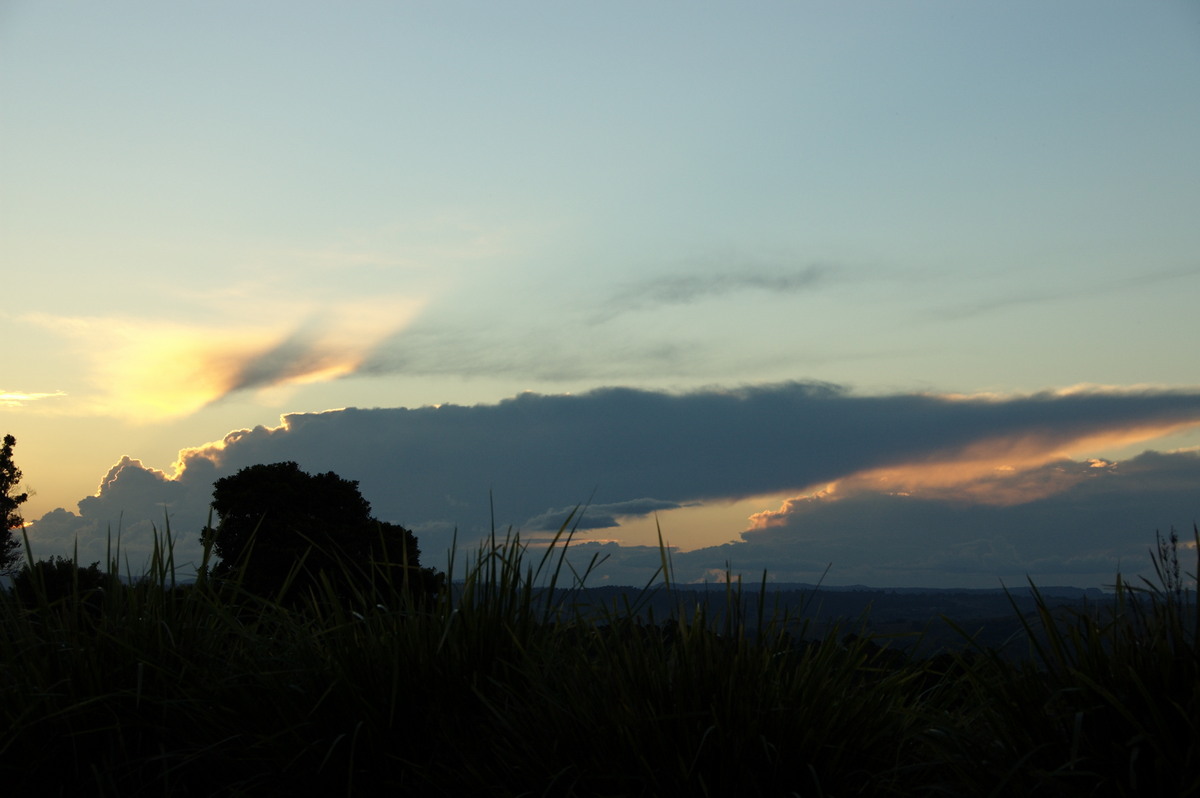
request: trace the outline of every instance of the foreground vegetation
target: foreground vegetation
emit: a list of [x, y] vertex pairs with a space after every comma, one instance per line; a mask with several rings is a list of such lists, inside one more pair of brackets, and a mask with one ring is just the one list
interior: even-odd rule
[[653, 590], [673, 591], [667, 557], [656, 584], [615, 606], [584, 605], [585, 573], [575, 574], [562, 559], [571, 534], [565, 527], [549, 548], [528, 549], [515, 534], [481, 548], [430, 597], [399, 582], [411, 569], [377, 568], [352, 591], [317, 583], [299, 603], [245, 591], [233, 577], [175, 586], [169, 533], [137, 584], [122, 583], [116, 571], [56, 566], [25, 571], [19, 589], [0, 596], [0, 776], [11, 795], [368, 795], [401, 788], [418, 795], [573, 796], [728, 795], [1188, 795], [1200, 793], [1200, 681], [1193, 573], [1181, 573], [1174, 534], [1155, 550], [1159, 578], [1136, 586], [1118, 579], [1111, 606], [1063, 612], [1039, 598], [1035, 615], [1024, 618], [1030, 656], [1013, 660], [964, 641], [961, 650], [928, 657], [907, 656], [850, 624], [812, 639], [802, 614], [774, 613], [764, 596], [746, 600], [735, 586], [708, 606], [681, 607], [666, 618], [649, 617], [642, 602]]

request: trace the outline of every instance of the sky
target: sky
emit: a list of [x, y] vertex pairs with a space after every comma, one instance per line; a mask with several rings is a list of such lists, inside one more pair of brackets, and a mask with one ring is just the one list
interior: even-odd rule
[[679, 581], [750, 578], [884, 586], [987, 587], [1026, 582], [1099, 587], [1146, 568], [1156, 534], [1200, 519], [1200, 379], [1195, 358], [1200, 270], [1200, 6], [1193, 2], [509, 3], [0, 2], [0, 249], [7, 344], [0, 359], [0, 426], [16, 438], [33, 553], [104, 560], [114, 536], [135, 571], [155, 531], [170, 526], [179, 562], [195, 560], [214, 480], [249, 464], [287, 460], [356, 480], [378, 517], [413, 528], [427, 564], [441, 567], [453, 540], [467, 551], [493, 527], [518, 530], [535, 547], [571, 517], [574, 557], [603, 559], [596, 581], [640, 585], [658, 565], [660, 531]]

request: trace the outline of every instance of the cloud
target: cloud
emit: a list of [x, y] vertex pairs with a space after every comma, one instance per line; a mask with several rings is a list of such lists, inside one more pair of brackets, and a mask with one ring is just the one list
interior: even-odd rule
[[0, 406], [5, 407], [18, 407], [30, 402], [51, 398], [66, 396], [66, 393], [62, 391], [35, 393], [0, 390]]
[[380, 375], [488, 377], [517, 376], [522, 380], [566, 381], [584, 379], [610, 379], [688, 374], [699, 371], [706, 366], [696, 356], [695, 348], [685, 344], [608, 337], [601, 341], [591, 340], [587, 357], [581, 357], [572, 328], [552, 329], [539, 327], [528, 331], [507, 328], [502, 324], [468, 330], [433, 325], [410, 329], [382, 343], [371, 352], [359, 370], [363, 374]]
[[[840, 273], [835, 267], [822, 265], [786, 269], [750, 263], [744, 268], [730, 268], [727, 260], [716, 270], [705, 264], [697, 272], [651, 278], [589, 293], [547, 298], [543, 293], [537, 307], [525, 313], [458, 316], [458, 308], [444, 308], [375, 347], [360, 372], [375, 375], [486, 377], [513, 377], [545, 383], [583, 381], [593, 384], [676, 380], [693, 384], [719, 374], [728, 379], [780, 371], [778, 347], [771, 344], [757, 352], [734, 351], [726, 334], [712, 325], [692, 326], [665, 322], [648, 332], [646, 326], [608, 325], [600, 335], [595, 328], [626, 313], [656, 307], [682, 307], [753, 291], [788, 296], [815, 289]], [[788, 356], [792, 365], [825, 363], [835, 357], [823, 348]], [[738, 312], [730, 308], [722, 317], [730, 324]]]
[[331, 380], [358, 372], [373, 347], [411, 321], [423, 303], [415, 299], [389, 297], [317, 307], [293, 305], [286, 319], [249, 324], [224, 323], [219, 318], [208, 325], [98, 317], [60, 317], [35, 313], [24, 318], [71, 339], [83, 357], [98, 392], [81, 411], [140, 420], [155, 420], [188, 415], [235, 392], [291, 384]]
[[336, 342], [326, 339], [321, 324], [313, 318], [267, 349], [233, 363], [223, 391], [214, 401], [236, 392], [287, 384], [325, 381], [349, 375], [360, 370], [367, 350], [375, 337], [356, 343], [345, 341]]
[[801, 270], [783, 274], [734, 272], [705, 275], [681, 275], [655, 279], [632, 286], [620, 294], [619, 298], [628, 302], [642, 300], [649, 304], [688, 304], [710, 296], [722, 296], [732, 291], [745, 290], [759, 290], [788, 293], [809, 289], [827, 276], [828, 269], [818, 266], [811, 266]]
[[199, 563], [201, 552], [197, 534], [208, 521], [208, 504], [211, 500], [211, 482], [217, 478], [214, 469], [205, 474], [207, 464], [198, 461], [186, 479], [173, 479], [165, 473], [145, 466], [141, 461], [125, 456], [104, 476], [95, 495], [83, 498], [78, 504], [77, 513], [59, 507], [28, 526], [33, 555], [39, 559], [55, 554], [72, 556], [77, 552], [81, 563], [100, 562], [103, 566], [115, 557], [124, 572], [140, 575], [154, 547], [156, 535], [162, 543], [169, 533], [175, 542], [176, 561], [187, 574], [189, 564]]
[[1040, 584], [1072, 584], [1092, 586], [1111, 584], [1118, 569], [1130, 574], [1146, 571], [1155, 531], [1187, 527], [1200, 516], [1195, 487], [1200, 483], [1200, 451], [1149, 452], [1122, 462], [1063, 460], [1008, 477], [1026, 487], [1046, 482], [1052, 489], [1035, 489], [1027, 502], [1002, 504], [972, 502], [970, 491], [961, 494], [945, 491], [912, 494], [859, 489], [840, 497], [837, 491], [793, 498], [743, 534], [741, 543], [683, 554], [681, 560], [709, 561], [718, 553], [745, 570], [766, 567], [780, 580], [815, 580], [829, 564], [836, 583], [903, 585], [1022, 585], [1028, 575]]
[[598, 505], [586, 504], [553, 508], [530, 518], [523, 524], [524, 528], [536, 531], [557, 531], [570, 519], [569, 527], [584, 530], [611, 528], [619, 526], [619, 518], [644, 516], [661, 511], [680, 508], [686, 505], [676, 502], [645, 498]]
[[1059, 288], [1027, 287], [1018, 291], [1009, 291], [999, 294], [992, 293], [987, 297], [976, 301], [938, 309], [931, 316], [941, 321], [952, 321], [976, 316], [1007, 308], [1070, 299], [1074, 300], [1084, 296], [1100, 296], [1113, 293], [1133, 291], [1163, 282], [1192, 278], [1200, 275], [1200, 267], [1137, 273], [1126, 277], [1082, 284], [1074, 282]]
[[609, 298], [605, 310], [593, 318], [593, 322], [606, 321], [618, 315], [661, 305], [687, 305], [712, 297], [724, 297], [739, 291], [766, 291], [778, 294], [796, 293], [809, 290], [829, 279], [833, 272], [830, 267], [822, 265], [810, 265], [804, 268], [787, 270], [771, 270], [753, 267], [712, 273], [673, 275], [649, 279], [628, 284]]
[[[252, 464], [292, 460], [308, 471], [334, 471], [358, 482], [378, 517], [414, 528], [430, 561], [439, 563], [454, 531], [468, 548], [492, 529], [556, 530], [576, 503], [591, 505], [580, 527], [585, 532], [686, 505], [791, 493], [797, 499], [729, 532], [730, 547], [705, 548], [705, 572], [731, 558], [752, 568], [799, 574], [800, 564], [855, 563], [878, 556], [872, 575], [929, 579], [957, 563], [964, 571], [1034, 564], [1034, 554], [1011, 555], [1009, 524], [987, 521], [1004, 518], [1046, 534], [1047, 526], [1024, 514], [1039, 506], [1061, 510], [1093, 484], [1120, 485], [1130, 508], [1096, 520], [1126, 522], [1122, 532], [1144, 540], [1146, 526], [1161, 522], [1141, 498], [1157, 494], [1124, 488], [1141, 484], [1168, 485], [1172, 498], [1187, 492], [1194, 455], [1145, 455], [1132, 465], [1071, 460], [1072, 451], [1110, 439], [1147, 438], [1200, 421], [1200, 392], [1173, 391], [1044, 393], [1006, 398], [953, 398], [925, 395], [856, 396], [832, 384], [789, 383], [677, 394], [612, 387], [578, 395], [523, 394], [493, 405], [368, 409], [288, 414], [279, 427], [239, 430], [214, 443], [184, 450], [171, 477], [123, 459], [105, 479], [96, 495], [80, 502], [80, 518], [92, 524], [172, 514], [191, 536], [198, 532], [214, 479]], [[1062, 564], [1062, 546], [1082, 556], [1092, 551], [1082, 529], [1074, 530], [1043, 558]], [[667, 530], [684, 563], [694, 562], [687, 529]], [[925, 539], [934, 547], [919, 556], [905, 548]], [[69, 518], [55, 517], [60, 543]], [[925, 536], [922, 518], [938, 530]], [[1047, 512], [1056, 522], [1070, 514]]]

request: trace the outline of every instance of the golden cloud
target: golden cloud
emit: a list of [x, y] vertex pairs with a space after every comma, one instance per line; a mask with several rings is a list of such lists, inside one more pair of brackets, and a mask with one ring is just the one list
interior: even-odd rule
[[62, 391], [34, 393], [0, 390], [0, 406], [7, 407], [18, 407], [30, 402], [48, 398], [61, 397], [67, 394]]
[[411, 323], [424, 303], [420, 300], [394, 297], [343, 303], [330, 307], [292, 306], [290, 314], [278, 313], [280, 320], [247, 325], [199, 324], [96, 317], [56, 317], [38, 313], [25, 318], [72, 340], [84, 359], [86, 368], [97, 393], [88, 399], [86, 411], [136, 420], [151, 421], [186, 416], [234, 392], [333, 380], [357, 372], [373, 347]]

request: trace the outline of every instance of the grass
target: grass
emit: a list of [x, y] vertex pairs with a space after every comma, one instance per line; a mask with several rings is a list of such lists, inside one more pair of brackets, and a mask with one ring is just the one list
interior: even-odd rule
[[[958, 686], [971, 710], [967, 718], [970, 732], [943, 735], [942, 759], [955, 766], [955, 777], [978, 795], [1096, 795], [1099, 788], [1107, 795], [1200, 795], [1200, 630], [1194, 592], [1186, 587], [1185, 576], [1195, 584], [1196, 573], [1181, 574], [1178, 539], [1174, 531], [1151, 552], [1157, 579], [1134, 586], [1118, 575], [1112, 604], [1080, 611], [1055, 612], [1037, 592], [1037, 616], [1024, 622], [1031, 657], [1015, 664], [986, 651]], [[1193, 544], [1200, 560], [1200, 534], [1194, 526]]]
[[660, 577], [618, 605], [589, 604], [583, 591], [591, 567], [574, 573], [563, 558], [573, 532], [566, 523], [549, 545], [535, 550], [514, 534], [492, 539], [448, 570], [448, 584], [431, 600], [419, 601], [387, 576], [360, 579], [351, 594], [327, 581], [299, 602], [280, 603], [241, 592], [235, 581], [175, 585], [170, 532], [166, 530], [145, 574], [132, 585], [120, 581], [114, 551], [103, 587], [34, 581], [33, 599], [0, 594], [0, 776], [12, 794], [134, 796], [358, 795], [405, 789], [421, 795], [547, 796], [760, 795], [1190, 795], [1200, 791], [1198, 639], [1194, 594], [1179, 566], [1177, 538], [1162, 539], [1154, 553], [1158, 578], [1135, 586], [1119, 579], [1112, 604], [1064, 614], [1038, 595], [1037, 614], [1023, 620], [1030, 656], [1014, 660], [965, 641], [961, 653], [910, 659], [852, 623], [812, 636], [803, 616], [766, 608], [763, 590], [747, 600], [736, 581], [708, 605], [681, 607], [657, 620], [643, 610], [651, 592], [674, 590], [665, 546]]

